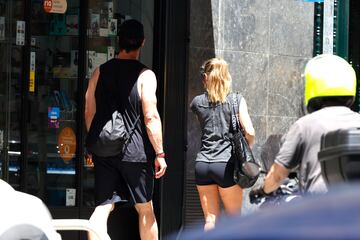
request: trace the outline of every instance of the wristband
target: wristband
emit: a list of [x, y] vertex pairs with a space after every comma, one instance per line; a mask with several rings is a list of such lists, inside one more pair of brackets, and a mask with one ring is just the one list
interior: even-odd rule
[[161, 153], [157, 153], [156, 156], [158, 158], [165, 158], [165, 153], [163, 152], [159, 152]]

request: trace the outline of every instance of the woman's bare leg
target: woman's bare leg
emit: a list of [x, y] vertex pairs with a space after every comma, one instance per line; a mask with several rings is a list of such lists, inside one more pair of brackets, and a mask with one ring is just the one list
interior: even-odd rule
[[218, 186], [214, 184], [215, 185], [197, 185], [197, 190], [198, 190], [202, 208], [204, 215], [205, 220], [204, 231], [207, 231], [215, 227], [216, 221], [220, 214], [219, 197]]
[[242, 188], [238, 185], [237, 184], [235, 185], [227, 188], [223, 188], [219, 187], [219, 191], [221, 199], [223, 203], [226, 213], [230, 214], [231, 215], [240, 214], [241, 212], [243, 196], [243, 192]]

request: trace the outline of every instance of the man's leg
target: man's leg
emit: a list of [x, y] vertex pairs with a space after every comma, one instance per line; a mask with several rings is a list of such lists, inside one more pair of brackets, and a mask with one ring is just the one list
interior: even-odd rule
[[[107, 221], [110, 213], [114, 208], [114, 204], [107, 204], [103, 205], [100, 205], [96, 207], [89, 220], [92, 226], [98, 231], [102, 233], [107, 233]], [[90, 233], [88, 235], [88, 239], [91, 240], [102, 240], [97, 238], [95, 238], [97, 237]]]
[[146, 203], [141, 203], [135, 204], [135, 207], [138, 213], [139, 217], [139, 226], [140, 236], [142, 240], [157, 240], [158, 238], [158, 228], [155, 216], [154, 214], [152, 201], [150, 201]]

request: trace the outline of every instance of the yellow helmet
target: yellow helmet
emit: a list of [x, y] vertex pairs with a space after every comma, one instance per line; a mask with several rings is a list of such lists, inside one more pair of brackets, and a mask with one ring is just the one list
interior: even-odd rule
[[345, 60], [339, 56], [328, 54], [323, 54], [313, 58], [307, 63], [304, 74], [305, 76], [305, 106], [308, 107], [308, 104], [311, 99], [319, 97], [346, 96], [355, 97], [356, 93], [356, 75], [354, 70], [350, 64]]

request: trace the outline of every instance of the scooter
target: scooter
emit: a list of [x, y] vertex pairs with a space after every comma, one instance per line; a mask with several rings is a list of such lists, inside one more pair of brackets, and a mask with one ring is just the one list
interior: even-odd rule
[[269, 207], [282, 205], [292, 201], [300, 199], [301, 197], [299, 189], [299, 184], [298, 179], [295, 174], [291, 174], [287, 179], [285, 179], [278, 189], [270, 194], [254, 194], [250, 191], [249, 195], [249, 199], [251, 204], [257, 204], [260, 209]]

